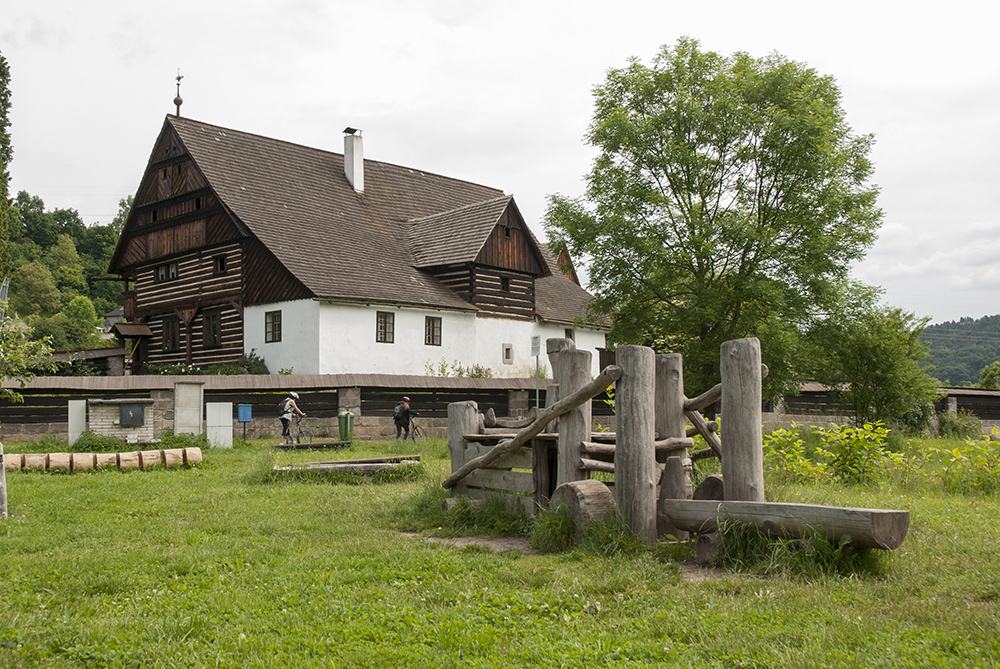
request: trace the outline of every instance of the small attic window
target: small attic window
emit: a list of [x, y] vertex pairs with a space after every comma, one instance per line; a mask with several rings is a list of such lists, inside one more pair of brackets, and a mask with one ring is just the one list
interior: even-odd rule
[[511, 233], [510, 227], [505, 226], [504, 229], [505, 237], [510, 239]]
[[151, 214], [152, 222], [156, 222], [158, 219], [158, 210], [154, 209]]
[[510, 292], [510, 279], [506, 277], [501, 277], [500, 281], [501, 287], [502, 292]]
[[202, 207], [202, 201], [200, 197], [196, 198], [195, 199], [195, 210], [200, 210]]

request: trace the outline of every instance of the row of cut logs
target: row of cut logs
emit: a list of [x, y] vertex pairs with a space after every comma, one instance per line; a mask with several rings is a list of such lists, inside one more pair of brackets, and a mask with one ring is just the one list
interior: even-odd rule
[[97, 469], [116, 468], [123, 470], [145, 470], [162, 467], [190, 467], [200, 465], [202, 461], [201, 449], [196, 447], [186, 448], [138, 451], [115, 453], [44, 453], [24, 454], [4, 454], [3, 461], [5, 471], [43, 471], [71, 473], [78, 471], [89, 471]]

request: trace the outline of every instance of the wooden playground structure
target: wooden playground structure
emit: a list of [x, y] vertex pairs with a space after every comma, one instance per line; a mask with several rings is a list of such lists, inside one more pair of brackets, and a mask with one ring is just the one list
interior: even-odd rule
[[[766, 502], [764, 489], [761, 407], [761, 381], [768, 371], [761, 363], [759, 340], [751, 338], [725, 342], [721, 348], [721, 384], [692, 399], [684, 394], [682, 355], [654, 353], [650, 347], [624, 346], [617, 348], [617, 364], [606, 367], [595, 380], [590, 378], [591, 356], [567, 339], [548, 339], [547, 352], [554, 378], [546, 393], [546, 407], [535, 416], [517, 422], [480, 414], [475, 402], [453, 402], [448, 409], [448, 440], [453, 470], [442, 486], [475, 500], [498, 495], [531, 515], [553, 503], [567, 505], [578, 532], [602, 516], [614, 515], [649, 546], [668, 533], [681, 541], [697, 532], [699, 561], [714, 560], [715, 532], [723, 519], [735, 519], [754, 524], [772, 537], [797, 538], [818, 534], [836, 542], [847, 536], [855, 547], [894, 549], [902, 543], [909, 525], [909, 512]], [[592, 432], [590, 400], [615, 383], [616, 433]], [[692, 458], [719, 456], [722, 472], [692, 491]], [[703, 418], [701, 411], [721, 399], [726, 429], [719, 435], [718, 425]], [[691, 453], [696, 433], [710, 445], [702, 452]], [[602, 472], [601, 479], [613, 478], [613, 482], [591, 478], [592, 472]]]

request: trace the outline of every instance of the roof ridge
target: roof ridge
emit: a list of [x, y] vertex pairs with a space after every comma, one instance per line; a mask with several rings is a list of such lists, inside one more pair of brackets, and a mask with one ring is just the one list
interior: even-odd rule
[[426, 216], [408, 219], [404, 223], [414, 224], [457, 212], [474, 207], [480, 207], [486, 204], [492, 203], [504, 200], [512, 200], [514, 195], [505, 194], [500, 196], [464, 205], [432, 214]]
[[[239, 134], [248, 137], [252, 137], [267, 141], [305, 149], [312, 152], [343, 157], [344, 153], [319, 148], [296, 142], [276, 138], [256, 133], [239, 130], [213, 124], [187, 117], [178, 117], [174, 115], [168, 114], [165, 121], [174, 122], [178, 121], [195, 124], [206, 127]], [[501, 189], [464, 179], [460, 179], [453, 177], [409, 166], [377, 160], [365, 157], [364, 162], [401, 170], [406, 170], [423, 175], [458, 183], [468, 184], [474, 186], [500, 192], [500, 197], [506, 197]]]

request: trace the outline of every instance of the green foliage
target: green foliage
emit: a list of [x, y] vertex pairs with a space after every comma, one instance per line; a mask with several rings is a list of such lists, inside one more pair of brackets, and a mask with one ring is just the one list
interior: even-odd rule
[[941, 466], [941, 478], [944, 488], [949, 492], [969, 495], [974, 494], [995, 494], [1000, 488], [1000, 442], [983, 439], [968, 439], [960, 446], [949, 449], [936, 447], [930, 448], [934, 458]]
[[236, 364], [243, 369], [245, 374], [260, 375], [266, 375], [270, 373], [263, 358], [256, 353], [256, 349], [252, 348], [250, 352], [240, 357]]
[[818, 462], [807, 451], [805, 442], [801, 437], [799, 429], [793, 424], [792, 429], [778, 429], [763, 437], [764, 459], [771, 473], [776, 474], [781, 481], [789, 480], [797, 482], [817, 481], [824, 482], [832, 481], [833, 477], [825, 462]]
[[818, 431], [823, 445], [818, 454], [827, 459], [827, 466], [834, 477], [846, 483], [861, 484], [874, 484], [879, 482], [885, 475], [888, 462], [891, 456], [884, 446], [888, 431], [882, 422], [859, 427], [837, 426]]
[[460, 496], [447, 514], [438, 534], [444, 536], [484, 535], [493, 537], [498, 536], [526, 536], [530, 530], [530, 523], [520, 508], [511, 508], [501, 496], [493, 496], [481, 503], [471, 503], [467, 497]]
[[260, 356], [256, 354], [255, 349], [251, 349], [251, 351], [232, 362], [215, 364], [204, 368], [191, 364], [151, 364], [147, 366], [147, 373], [153, 375], [219, 375], [270, 374], [265, 362]]
[[183, 433], [175, 435], [172, 430], [168, 428], [160, 435], [160, 448], [167, 449], [198, 448], [204, 450], [210, 448], [210, 444], [205, 434], [199, 434]]
[[593, 523], [583, 531], [580, 543], [580, 549], [584, 552], [608, 558], [613, 557], [632, 557], [645, 553], [647, 549], [642, 540], [633, 533], [619, 518], [609, 515]]
[[975, 319], [966, 317], [959, 320], [926, 326], [920, 338], [927, 343], [936, 376], [952, 386], [961, 387], [974, 387], [983, 381], [982, 374], [984, 369], [1000, 359], [1000, 314]]
[[8, 230], [11, 216], [11, 208], [9, 194], [9, 176], [8, 166], [13, 156], [13, 148], [11, 142], [9, 129], [10, 125], [9, 113], [10, 109], [10, 72], [8, 64], [4, 56], [0, 53], [0, 282], [5, 277], [9, 277], [12, 269], [12, 256]]
[[938, 382], [919, 363], [928, 356], [927, 345], [919, 339], [927, 321], [897, 308], [874, 307], [860, 310], [850, 318], [828, 318], [813, 327], [809, 335], [813, 345], [813, 357], [817, 362], [815, 372], [816, 380], [833, 387], [841, 386], [840, 396], [853, 406], [856, 424], [877, 421], [888, 422], [892, 421], [909, 422], [921, 430], [928, 429], [931, 416], [928, 406], [936, 399]]
[[50, 270], [40, 262], [36, 260], [19, 267], [15, 272], [11, 281], [10, 304], [19, 315], [51, 315], [57, 313], [61, 307], [60, 294]]
[[[27, 326], [20, 321], [7, 317], [0, 321], [0, 380], [13, 380], [18, 382], [22, 388], [38, 373], [55, 370], [55, 365], [51, 356], [52, 352], [48, 341], [36, 341], [29, 339]], [[11, 388], [0, 388], [0, 398], [10, 401], [22, 401], [22, 396]]]
[[976, 387], [987, 389], [1000, 389], [1000, 360], [996, 360], [981, 369], [979, 375], [979, 381]]
[[557, 505], [553, 507], [539, 509], [531, 530], [531, 546], [535, 549], [545, 553], [566, 551], [574, 545], [574, 525], [567, 508], [563, 505]]
[[816, 578], [827, 575], [847, 575], [866, 574], [876, 576], [882, 576], [887, 568], [880, 552], [869, 549], [854, 549], [849, 545], [850, 537], [845, 535], [836, 545], [817, 533], [803, 539], [772, 539], [755, 525], [734, 519], [720, 520], [719, 534], [719, 561], [726, 569], [763, 575], [796, 575]]
[[982, 437], [982, 421], [972, 412], [962, 408], [957, 413], [943, 412], [938, 416], [939, 425], [938, 430], [939, 436], [944, 438], [975, 439]]
[[105, 435], [99, 435], [90, 431], [83, 433], [71, 447], [67, 446], [66, 442], [62, 442], [62, 450], [72, 449], [68, 452], [87, 453], [122, 452], [134, 449], [123, 440], [116, 437]]
[[605, 82], [595, 88], [595, 110], [587, 139], [599, 152], [589, 176], [586, 199], [551, 198], [545, 228], [556, 246], [565, 244], [573, 255], [587, 262], [596, 309], [612, 316], [612, 339], [685, 354], [685, 386], [708, 389], [718, 381], [720, 343], [730, 339], [757, 335], [764, 343], [764, 362], [769, 365], [768, 396], [792, 384], [806, 360], [800, 336], [817, 313], [838, 313], [846, 293], [871, 298], [872, 290], [847, 281], [848, 269], [873, 243], [882, 212], [876, 205], [877, 189], [867, 183], [873, 169], [868, 157], [873, 137], [851, 135], [834, 79], [776, 54], [757, 59], [741, 52], [728, 57], [702, 50], [696, 40], [680, 39], [674, 47], [664, 47], [650, 67], [633, 59], [626, 68], [609, 70]]
[[425, 371], [428, 376], [456, 377], [477, 378], [492, 378], [493, 374], [491, 369], [475, 364], [468, 367], [464, 367], [457, 361], [450, 363], [443, 357], [440, 362], [436, 364], [430, 361], [425, 362]]

